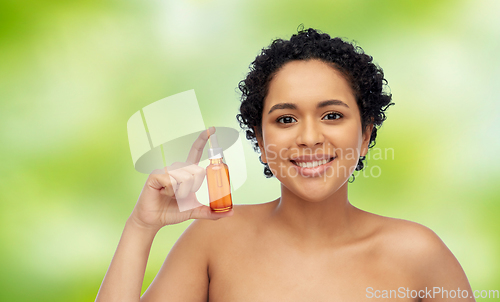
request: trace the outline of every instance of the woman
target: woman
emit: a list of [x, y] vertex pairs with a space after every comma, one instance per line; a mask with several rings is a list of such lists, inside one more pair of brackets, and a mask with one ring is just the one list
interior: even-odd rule
[[[398, 299], [402, 301], [442, 301], [454, 298], [464, 301], [474, 301], [469, 283], [459, 263], [437, 235], [427, 228], [417, 223], [375, 215], [356, 208], [349, 202], [347, 193], [348, 181], [354, 170], [360, 170], [369, 148], [374, 146], [377, 130], [386, 118], [384, 112], [391, 104], [391, 95], [383, 91], [385, 81], [382, 70], [372, 63], [372, 58], [350, 44], [312, 29], [301, 30], [289, 40], [277, 39], [256, 58], [246, 79], [241, 82], [242, 102], [238, 119], [246, 134], [260, 152], [265, 175], [276, 177], [281, 183], [281, 197], [273, 201], [255, 205], [237, 205], [228, 213], [213, 213], [205, 205], [183, 213], [178, 211], [177, 204], [193, 198], [204, 177], [204, 169], [197, 165], [208, 136], [204, 131], [193, 145], [187, 161], [151, 174], [127, 223], [113, 260], [102, 284], [96, 301], [334, 301], [352, 301], [376, 299]], [[140, 299], [140, 293], [149, 251], [156, 232], [163, 226], [187, 220], [196, 218], [175, 244], [155, 279]]]

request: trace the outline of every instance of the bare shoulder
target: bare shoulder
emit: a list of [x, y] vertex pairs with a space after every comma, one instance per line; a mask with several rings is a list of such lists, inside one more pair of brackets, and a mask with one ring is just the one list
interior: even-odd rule
[[402, 252], [410, 256], [417, 257], [433, 255], [437, 252], [443, 252], [449, 249], [434, 231], [424, 225], [414, 222], [406, 220], [387, 217], [372, 214], [378, 222], [378, 238], [380, 242], [389, 245], [397, 252]]
[[374, 237], [376, 249], [381, 255], [385, 255], [384, 259], [389, 264], [396, 265], [400, 268], [405, 270], [413, 275], [417, 284], [424, 286], [455, 286], [470, 287], [464, 272], [457, 259], [437, 234], [429, 228], [421, 224], [406, 220], [392, 218], [371, 214], [374, 221], [376, 221], [377, 231]]

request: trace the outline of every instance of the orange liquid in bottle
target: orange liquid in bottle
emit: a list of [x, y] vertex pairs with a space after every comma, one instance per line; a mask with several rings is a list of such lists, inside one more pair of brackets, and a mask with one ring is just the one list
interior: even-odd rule
[[210, 159], [210, 165], [206, 169], [207, 182], [208, 186], [210, 202], [210, 207], [212, 211], [219, 212], [226, 212], [232, 209], [232, 202], [230, 184], [228, 167], [222, 160], [222, 158], [216, 158], [214, 159]]

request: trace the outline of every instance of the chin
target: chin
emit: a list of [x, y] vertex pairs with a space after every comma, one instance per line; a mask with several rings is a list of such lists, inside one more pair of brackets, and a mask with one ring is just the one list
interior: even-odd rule
[[315, 191], [317, 192], [302, 192], [302, 194], [298, 194], [298, 196], [299, 196], [306, 201], [313, 203], [317, 203], [322, 202], [328, 199], [333, 196], [336, 193], [332, 191], [325, 192], [321, 192]]
[[326, 186], [321, 186], [321, 187], [310, 185], [312, 186], [308, 186], [303, 183], [300, 187], [295, 186], [291, 187], [286, 186], [293, 194], [306, 201], [313, 203], [318, 203], [327, 200], [333, 196], [342, 186], [341, 184], [326, 183]]
[[328, 199], [329, 196], [301, 196], [301, 198], [305, 201], [306, 201], [310, 203], [319, 203], [323, 202]]

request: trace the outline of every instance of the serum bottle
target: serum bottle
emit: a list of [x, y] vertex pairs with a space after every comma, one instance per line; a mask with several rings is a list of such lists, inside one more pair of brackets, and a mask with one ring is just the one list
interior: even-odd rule
[[219, 147], [216, 134], [214, 134], [209, 136], [210, 147], [208, 152], [210, 163], [206, 170], [207, 181], [209, 193], [210, 205], [211, 210], [215, 212], [226, 212], [232, 209], [232, 202], [228, 166], [224, 163], [223, 158], [222, 148]]

